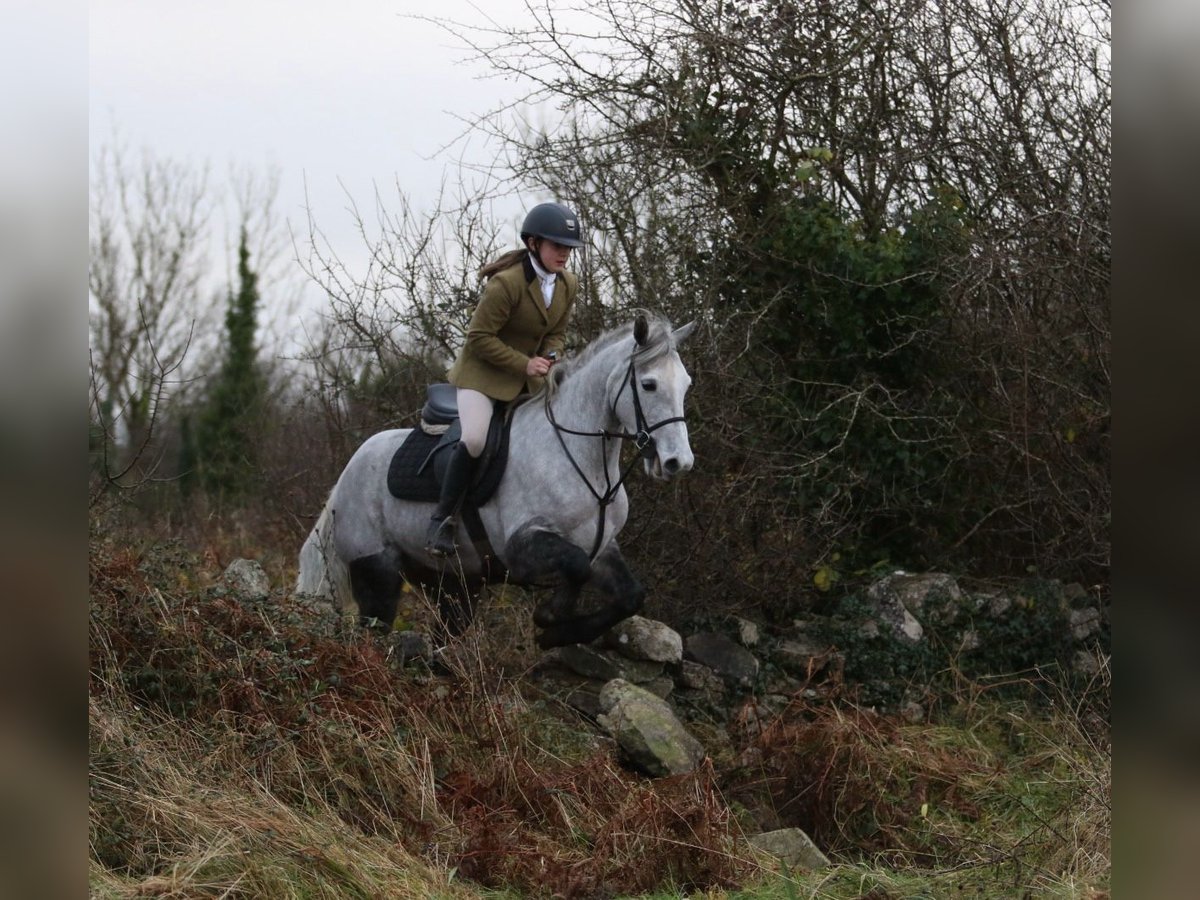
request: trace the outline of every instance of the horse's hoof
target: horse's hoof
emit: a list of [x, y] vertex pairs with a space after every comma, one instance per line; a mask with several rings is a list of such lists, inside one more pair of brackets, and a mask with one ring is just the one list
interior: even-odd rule
[[562, 633], [561, 629], [551, 628], [547, 628], [537, 635], [536, 641], [540, 649], [547, 650], [577, 642]]
[[533, 612], [532, 619], [536, 627], [544, 629], [556, 624], [558, 620], [547, 603], [539, 606]]

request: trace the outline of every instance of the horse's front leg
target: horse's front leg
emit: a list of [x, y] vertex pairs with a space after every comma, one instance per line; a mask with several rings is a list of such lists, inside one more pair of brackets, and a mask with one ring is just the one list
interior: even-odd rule
[[646, 590], [634, 576], [622, 556], [616, 542], [612, 541], [600, 554], [591, 566], [593, 583], [608, 602], [595, 612], [564, 621], [558, 621], [544, 629], [538, 640], [539, 646], [545, 649], [558, 646], [590, 643], [617, 623], [637, 613], [643, 606]]
[[539, 604], [533, 614], [534, 624], [543, 628], [574, 616], [576, 604], [583, 586], [593, 575], [588, 553], [539, 522], [532, 522], [517, 530], [507, 543], [505, 557], [510, 576], [517, 584], [536, 585], [550, 580], [556, 585], [551, 597]]

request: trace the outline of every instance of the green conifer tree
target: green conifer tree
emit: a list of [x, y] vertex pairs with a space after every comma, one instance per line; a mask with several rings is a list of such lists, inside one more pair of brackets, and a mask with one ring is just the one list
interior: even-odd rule
[[230, 295], [225, 320], [225, 344], [222, 365], [195, 428], [195, 451], [196, 471], [205, 490], [212, 495], [236, 496], [248, 493], [254, 485], [256, 476], [255, 431], [263, 406], [265, 382], [258, 364], [255, 337], [259, 302], [258, 275], [250, 267], [246, 232], [243, 228], [239, 245], [238, 292]]

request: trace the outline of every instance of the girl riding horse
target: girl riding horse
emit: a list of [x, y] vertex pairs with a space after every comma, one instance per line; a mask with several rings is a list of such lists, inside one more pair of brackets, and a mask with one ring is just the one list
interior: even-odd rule
[[578, 216], [566, 206], [554, 202], [539, 204], [528, 211], [520, 231], [523, 248], [511, 251], [479, 270], [489, 280], [470, 321], [467, 339], [447, 378], [456, 388], [462, 434], [445, 473], [440, 500], [432, 516], [426, 538], [426, 550], [439, 557], [455, 554], [456, 520], [484, 447], [496, 401], [510, 401], [522, 393], [535, 393], [563, 348], [564, 336], [578, 288], [577, 278], [565, 268], [573, 249], [582, 245]]

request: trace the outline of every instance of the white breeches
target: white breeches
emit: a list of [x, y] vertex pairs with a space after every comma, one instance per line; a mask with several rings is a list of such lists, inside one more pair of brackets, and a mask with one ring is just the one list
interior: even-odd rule
[[483, 393], [470, 389], [457, 388], [457, 402], [462, 432], [461, 441], [471, 457], [478, 458], [484, 450], [487, 435], [493, 411], [494, 401]]

